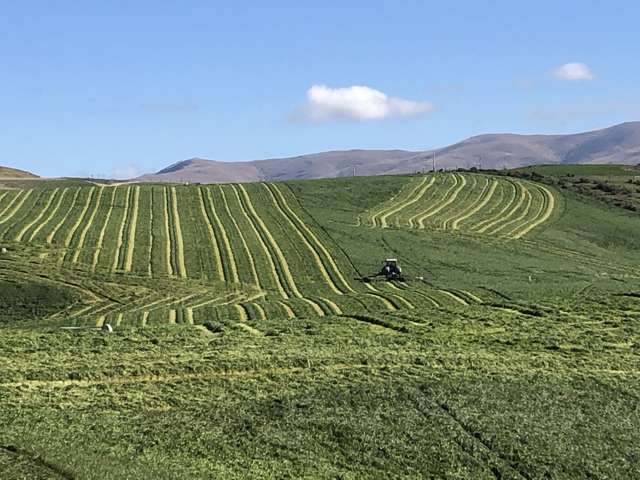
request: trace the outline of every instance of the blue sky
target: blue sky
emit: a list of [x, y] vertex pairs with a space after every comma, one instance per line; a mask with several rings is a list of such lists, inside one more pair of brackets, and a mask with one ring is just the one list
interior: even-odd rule
[[294, 1], [250, 2], [180, 1], [37, 2], [1, 2], [0, 8], [0, 163], [49, 175], [83, 175], [122, 176], [156, 170], [180, 160], [196, 156], [220, 160], [241, 160], [294, 155], [334, 149], [365, 148], [426, 149], [445, 145], [478, 133], [499, 132], [532, 133], [571, 133], [640, 118], [640, 38], [637, 33], [639, 2], [512, 2], [341, 1], [309, 2]]

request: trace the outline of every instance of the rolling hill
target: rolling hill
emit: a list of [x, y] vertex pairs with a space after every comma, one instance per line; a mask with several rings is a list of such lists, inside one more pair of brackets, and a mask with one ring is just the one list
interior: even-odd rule
[[39, 178], [38, 176], [32, 173], [25, 171], [9, 167], [0, 166], [0, 179], [20, 179]]
[[566, 135], [537, 135], [491, 134], [476, 136], [450, 146], [430, 151], [415, 152], [399, 150], [359, 150], [335, 151], [284, 158], [238, 162], [225, 162], [196, 158], [179, 162], [156, 173], [142, 176], [137, 180], [153, 182], [190, 182], [213, 183], [265, 181], [326, 178], [352, 176], [355, 167], [357, 176], [410, 173], [431, 169], [434, 153], [437, 167], [447, 169], [478, 167], [485, 169], [514, 168], [539, 164], [587, 164], [596, 163], [635, 164], [640, 163], [640, 122], [629, 122], [608, 128], [585, 133]]
[[[424, 174], [217, 185], [105, 184], [55, 179], [0, 187], [0, 286], [0, 478], [105, 478], [638, 478], [640, 362], [640, 216], [529, 178], [473, 172], [438, 172]], [[390, 256], [398, 258], [405, 277], [403, 281], [361, 281]], [[547, 174], [566, 167], [544, 167]]]

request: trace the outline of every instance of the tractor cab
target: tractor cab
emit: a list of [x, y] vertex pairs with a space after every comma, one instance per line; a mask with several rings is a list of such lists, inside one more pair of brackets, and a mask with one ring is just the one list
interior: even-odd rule
[[398, 263], [397, 259], [393, 258], [390, 258], [385, 260], [381, 269], [377, 274], [371, 275], [362, 279], [365, 282], [369, 282], [380, 279], [388, 281], [404, 281], [404, 277], [402, 275], [402, 270]]
[[379, 275], [385, 277], [387, 281], [398, 280], [402, 280], [402, 270], [395, 258], [389, 258], [391, 259], [386, 259], [380, 272]]

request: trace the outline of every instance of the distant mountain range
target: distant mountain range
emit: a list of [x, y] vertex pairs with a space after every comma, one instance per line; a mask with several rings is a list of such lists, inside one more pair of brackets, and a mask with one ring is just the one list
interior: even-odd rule
[[476, 136], [450, 146], [430, 151], [378, 150], [360, 150], [334, 151], [284, 158], [238, 162], [225, 162], [195, 158], [179, 162], [153, 174], [144, 175], [137, 180], [164, 182], [195, 182], [210, 183], [322, 178], [354, 175], [371, 175], [409, 173], [432, 168], [434, 154], [437, 169], [447, 169], [477, 167], [484, 169], [513, 168], [536, 164], [609, 163], [622, 164], [640, 164], [640, 122], [628, 122], [605, 129], [578, 134], [562, 135], [538, 135], [488, 134]]

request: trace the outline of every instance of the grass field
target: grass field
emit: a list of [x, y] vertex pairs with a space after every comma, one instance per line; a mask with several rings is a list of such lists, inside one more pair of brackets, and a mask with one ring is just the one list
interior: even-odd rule
[[[639, 478], [640, 412], [640, 217], [631, 212], [532, 179], [456, 172], [420, 175], [254, 184], [192, 185], [111, 184], [76, 181], [7, 183], [0, 191], [0, 244], [9, 251], [0, 256], [0, 411], [0, 478]], [[406, 282], [365, 284], [358, 279], [379, 270], [382, 259], [397, 256], [405, 272]], [[98, 327], [110, 323], [114, 333], [60, 327]]]

